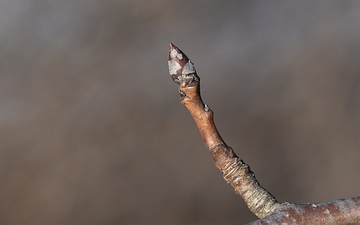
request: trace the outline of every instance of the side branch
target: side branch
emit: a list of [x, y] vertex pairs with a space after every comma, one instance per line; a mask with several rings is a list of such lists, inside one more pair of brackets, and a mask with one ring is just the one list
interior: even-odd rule
[[182, 104], [186, 106], [195, 121], [207, 148], [208, 148], [215, 162], [216, 167], [222, 171], [224, 179], [234, 188], [235, 192], [241, 196], [251, 211], [261, 219], [272, 214], [279, 204], [271, 194], [259, 184], [249, 166], [240, 159], [234, 152], [231, 147], [227, 146], [221, 137], [215, 126], [213, 118], [213, 113], [207, 105], [203, 103], [200, 93], [200, 79], [197, 74], [193, 64], [185, 54], [170, 42], [169, 59], [169, 68], [170, 74], [175, 83], [179, 84], [180, 99]]
[[170, 74], [175, 83], [179, 84], [180, 99], [181, 103], [186, 106], [195, 121], [207, 148], [215, 162], [216, 167], [221, 171], [226, 182], [232, 186], [236, 193], [242, 197], [250, 210], [260, 219], [249, 224], [360, 224], [360, 197], [343, 199], [324, 203], [306, 204], [278, 203], [274, 196], [261, 186], [250, 169], [249, 165], [243, 162], [228, 145], [224, 142], [216, 128], [213, 117], [213, 113], [207, 105], [203, 103], [200, 93], [200, 79], [195, 69], [194, 65], [184, 53], [170, 42], [169, 59], [168, 63]]

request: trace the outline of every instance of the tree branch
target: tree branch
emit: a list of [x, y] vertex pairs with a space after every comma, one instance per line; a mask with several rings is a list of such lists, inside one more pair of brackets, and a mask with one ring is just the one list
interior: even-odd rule
[[195, 121], [206, 146], [215, 162], [215, 166], [221, 171], [226, 182], [232, 186], [237, 194], [241, 196], [250, 210], [258, 217], [263, 218], [250, 224], [264, 224], [285, 223], [308, 224], [328, 223], [329, 224], [349, 224], [360, 223], [360, 197], [340, 200], [327, 203], [309, 204], [303, 205], [287, 203], [278, 203], [274, 196], [269, 193], [266, 189], [262, 187], [255, 177], [254, 173], [250, 169], [249, 165], [239, 158], [232, 149], [224, 142], [216, 128], [213, 118], [213, 113], [207, 105], [203, 103], [200, 93], [200, 79], [195, 69], [194, 65], [184, 53], [170, 42], [169, 58], [168, 65], [170, 74], [175, 83], [179, 84], [180, 99], [181, 103], [186, 106]]

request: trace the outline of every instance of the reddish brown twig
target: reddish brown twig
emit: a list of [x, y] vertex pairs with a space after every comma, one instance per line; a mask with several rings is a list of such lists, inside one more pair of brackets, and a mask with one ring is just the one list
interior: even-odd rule
[[353, 224], [360, 223], [360, 197], [344, 199], [326, 203], [309, 204], [303, 205], [287, 203], [278, 203], [274, 196], [259, 184], [249, 166], [240, 159], [228, 145], [224, 142], [216, 128], [213, 118], [213, 113], [207, 105], [203, 103], [200, 93], [200, 79], [195, 69], [194, 65], [184, 53], [170, 42], [169, 59], [168, 63], [170, 74], [175, 83], [179, 84], [180, 99], [182, 104], [186, 106], [195, 121], [203, 139], [215, 162], [216, 167], [222, 171], [224, 178], [244, 200], [250, 210], [261, 219], [250, 224], [279, 224], [283, 223], [294, 224]]

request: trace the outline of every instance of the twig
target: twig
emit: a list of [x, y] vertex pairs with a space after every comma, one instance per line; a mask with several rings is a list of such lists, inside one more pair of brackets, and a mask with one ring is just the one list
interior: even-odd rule
[[215, 165], [223, 174], [224, 179], [234, 188], [235, 192], [241, 196], [251, 211], [258, 217], [262, 219], [253, 222], [250, 224], [272, 224], [276, 223], [305, 224], [351, 224], [360, 223], [360, 197], [344, 199], [326, 203], [310, 204], [303, 205], [287, 203], [278, 203], [274, 196], [261, 186], [250, 169], [249, 165], [242, 161], [223, 140], [218, 132], [214, 123], [212, 110], [202, 101], [200, 93], [200, 79], [195, 69], [194, 65], [184, 53], [170, 42], [169, 59], [168, 63], [170, 74], [175, 83], [179, 84], [180, 99], [181, 103], [186, 106], [195, 121], [207, 148], [215, 161]]

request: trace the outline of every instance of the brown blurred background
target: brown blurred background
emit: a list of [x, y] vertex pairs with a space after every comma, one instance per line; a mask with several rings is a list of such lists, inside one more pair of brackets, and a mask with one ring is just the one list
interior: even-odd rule
[[276, 196], [278, 200], [300, 203], [315, 202], [360, 195], [360, 62], [360, 1], [309, 1], [163, 0], [145, 1], [137, 0], [21, 1], [1, 0], [0, 8], [0, 224], [14, 225], [113, 224], [212, 224], [242, 224], [256, 219], [241, 200], [225, 182], [206, 149], [190, 115], [180, 103], [176, 84], [169, 78], [167, 65], [168, 43], [172, 42], [184, 51], [193, 61], [202, 80], [202, 97], [215, 113], [215, 120], [224, 139], [252, 169], [263, 186]]

